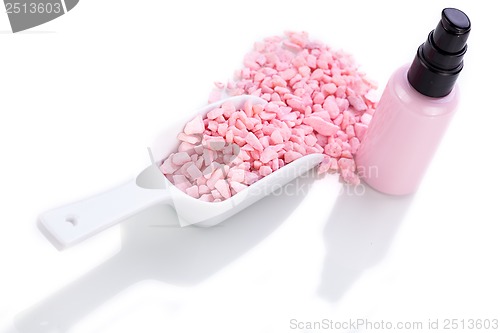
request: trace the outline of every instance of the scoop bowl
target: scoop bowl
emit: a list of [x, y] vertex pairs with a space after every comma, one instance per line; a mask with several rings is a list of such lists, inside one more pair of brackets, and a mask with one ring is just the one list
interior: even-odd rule
[[226, 200], [218, 202], [208, 202], [197, 199], [186, 194], [170, 182], [159, 169], [160, 164], [177, 148], [179, 141], [171, 134], [181, 132], [185, 123], [198, 114], [204, 116], [210, 111], [229, 101], [233, 103], [236, 108], [242, 108], [245, 102], [249, 101], [254, 104], [264, 104], [268, 102], [258, 97], [249, 95], [243, 95], [225, 99], [206, 106], [194, 112], [185, 114], [184, 118], [160, 134], [149, 149], [151, 164], [134, 179], [122, 185], [92, 197], [51, 210], [41, 214], [38, 221], [38, 226], [45, 236], [59, 249], [67, 248], [80, 242], [153, 205], [160, 204], [170, 204], [177, 213], [180, 226], [194, 225], [208, 227], [216, 225], [278, 189], [294, 179], [302, 175], [320, 163], [323, 158], [323, 154], [312, 154], [304, 156], [288, 164], [266, 176]]

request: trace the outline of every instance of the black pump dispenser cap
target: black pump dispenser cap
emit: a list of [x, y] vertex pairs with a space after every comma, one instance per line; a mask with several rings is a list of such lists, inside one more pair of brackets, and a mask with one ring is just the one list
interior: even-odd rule
[[413, 62], [408, 72], [408, 81], [417, 91], [424, 95], [431, 97], [443, 97], [449, 94], [452, 90], [460, 72], [463, 67], [463, 58], [467, 49], [467, 39], [469, 35], [471, 27], [470, 21], [466, 14], [457, 9], [451, 8], [447, 8], [442, 11], [442, 17], [435, 30], [430, 33], [426, 42], [419, 47]]

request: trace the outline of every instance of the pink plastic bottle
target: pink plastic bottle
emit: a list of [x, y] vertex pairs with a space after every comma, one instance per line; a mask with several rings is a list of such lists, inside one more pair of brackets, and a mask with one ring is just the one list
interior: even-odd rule
[[396, 71], [389, 80], [365, 137], [356, 155], [359, 175], [370, 186], [381, 192], [394, 195], [405, 195], [416, 191], [447, 127], [458, 105], [458, 91], [455, 82], [463, 66], [462, 60], [467, 48], [466, 41], [470, 31], [470, 22], [467, 16], [458, 9], [447, 8], [442, 11], [442, 18], [435, 30], [430, 33], [426, 42], [420, 46], [412, 64], [403, 66]]

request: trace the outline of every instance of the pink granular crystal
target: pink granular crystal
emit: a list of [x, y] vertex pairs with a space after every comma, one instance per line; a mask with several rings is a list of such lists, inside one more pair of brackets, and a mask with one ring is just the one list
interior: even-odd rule
[[224, 94], [232, 96], [247, 94], [258, 96], [267, 101], [266, 105], [253, 105], [248, 102], [239, 111], [229, 102], [209, 112], [203, 120], [200, 115], [188, 122], [178, 138], [181, 142], [177, 152], [170, 155], [162, 164], [161, 169], [168, 179], [187, 194], [205, 201], [223, 201], [281, 167], [307, 154], [321, 153], [325, 156], [318, 169], [318, 173], [339, 172], [344, 181], [351, 184], [359, 184], [354, 157], [377, 105], [372, 90], [377, 87], [360, 72], [351, 56], [341, 51], [334, 51], [322, 43], [309, 40], [307, 33], [286, 32], [284, 37], [271, 37], [255, 44], [253, 50], [244, 57], [244, 67], [236, 72], [235, 79], [225, 85], [219, 82], [210, 96], [211, 103]]

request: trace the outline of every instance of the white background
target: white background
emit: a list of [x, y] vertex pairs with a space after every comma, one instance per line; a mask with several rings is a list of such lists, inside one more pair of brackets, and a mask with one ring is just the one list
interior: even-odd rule
[[[500, 319], [500, 233], [498, 153], [500, 112], [497, 102], [499, 91], [498, 37], [496, 31], [499, 7], [496, 1], [200, 1], [196, 2], [168, 1], [82, 0], [72, 11], [56, 20], [23, 33], [12, 34], [6, 14], [0, 14], [0, 152], [0, 332], [151, 332], [292, 332], [289, 320], [312, 321], [325, 318], [337, 321], [364, 318], [375, 321], [423, 321], [426, 328], [428, 319]], [[167, 208], [154, 208], [67, 251], [59, 252], [37, 231], [36, 218], [41, 212], [114, 186], [133, 177], [149, 163], [146, 148], [153, 136], [178, 116], [204, 105], [215, 80], [229, 79], [255, 41], [288, 30], [306, 30], [315, 38], [352, 53], [370, 77], [383, 86], [392, 72], [399, 66], [412, 60], [417, 47], [437, 24], [442, 8], [452, 6], [466, 11], [473, 23], [464, 70], [459, 80], [462, 94], [461, 105], [417, 194], [408, 198], [387, 198], [368, 189], [364, 196], [343, 194], [335, 176], [302, 179], [295, 185], [310, 189], [295, 196], [270, 196], [214, 229], [174, 228], [174, 214]]]

